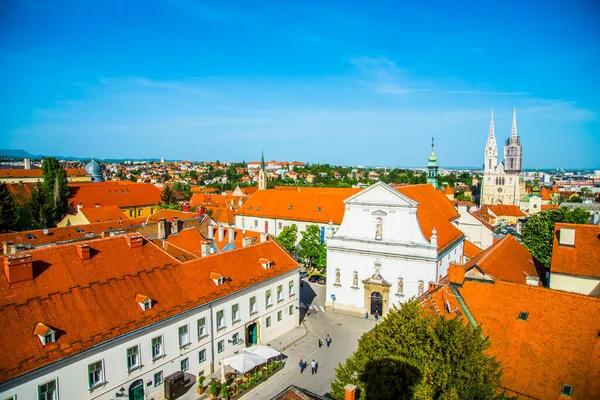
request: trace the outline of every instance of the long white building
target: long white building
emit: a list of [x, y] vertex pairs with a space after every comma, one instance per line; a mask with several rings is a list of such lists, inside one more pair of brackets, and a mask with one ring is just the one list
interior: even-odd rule
[[198, 374], [208, 375], [217, 368], [219, 361], [252, 344], [269, 341], [298, 326], [299, 284], [297, 263], [273, 240], [184, 263], [179, 262], [136, 233], [129, 235], [49, 247], [3, 257], [4, 274], [0, 279], [0, 318], [3, 328], [0, 332], [0, 399], [113, 399], [126, 396], [130, 399], [163, 398], [165, 377], [182, 370], [188, 381], [193, 383]]

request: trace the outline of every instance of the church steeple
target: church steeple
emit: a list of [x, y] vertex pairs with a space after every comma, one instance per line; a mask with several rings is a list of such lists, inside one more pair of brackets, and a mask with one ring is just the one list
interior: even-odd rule
[[498, 152], [495, 135], [494, 124], [494, 114], [492, 108], [488, 138], [487, 139], [485, 153], [485, 157], [484, 172], [493, 172], [497, 165]]
[[260, 169], [264, 171], [265, 170], [264, 155], [264, 150], [261, 150], [261, 158]]
[[433, 185], [437, 190], [438, 186], [438, 167], [437, 158], [434, 152], [434, 139], [432, 136], [432, 140], [431, 149], [432, 147], [431, 153], [429, 157], [429, 162], [427, 166], [428, 172], [427, 178], [427, 182]]
[[509, 173], [520, 173], [522, 166], [522, 148], [520, 144], [520, 138], [517, 131], [516, 112], [516, 106], [513, 113], [513, 119], [512, 123], [511, 134], [508, 140], [504, 149], [505, 166], [505, 170]]
[[512, 124], [511, 135], [510, 139], [517, 139], [518, 137], [517, 131], [516, 114], [516, 107], [514, 107], [513, 118]]
[[262, 151], [261, 157], [260, 168], [258, 172], [258, 190], [263, 190], [267, 189], [267, 178], [265, 169], [264, 156], [264, 151]]

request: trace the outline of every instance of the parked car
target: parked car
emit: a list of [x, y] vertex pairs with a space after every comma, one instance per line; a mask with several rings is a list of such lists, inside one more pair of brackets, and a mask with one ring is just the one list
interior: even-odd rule
[[324, 285], [326, 282], [326, 277], [322, 276], [318, 277], [317, 283], [320, 284]]
[[308, 277], [308, 272], [306, 271], [300, 271], [299, 274], [300, 279], [302, 279]]
[[317, 280], [321, 277], [316, 275], [310, 275], [312, 276], [308, 277], [308, 282], [315, 283], [319, 281]]

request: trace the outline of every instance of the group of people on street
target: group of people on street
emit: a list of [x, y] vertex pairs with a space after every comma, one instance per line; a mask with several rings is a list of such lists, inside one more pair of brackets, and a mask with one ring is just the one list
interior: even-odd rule
[[[312, 375], [316, 374], [318, 371], [318, 362], [317, 362], [313, 359], [311, 363], [311, 369]], [[304, 370], [307, 366], [309, 364], [301, 359], [299, 363], [300, 371], [302, 374]], [[332, 340], [331, 338], [328, 334], [325, 339], [325, 344], [326, 342], [327, 347], [330, 347]], [[318, 340], [318, 345], [320, 349], [323, 345], [323, 341], [320, 337]]]
[[[378, 311], [376, 311], [374, 315], [375, 321], [378, 321], [379, 315]], [[365, 320], [368, 320], [369, 316], [369, 313], [367, 312], [365, 312]]]

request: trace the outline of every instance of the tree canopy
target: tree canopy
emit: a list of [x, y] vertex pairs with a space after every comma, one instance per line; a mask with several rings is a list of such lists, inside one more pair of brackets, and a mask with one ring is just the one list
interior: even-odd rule
[[[321, 242], [321, 235], [320, 228], [316, 225], [309, 225], [304, 232], [301, 232], [302, 237], [299, 244], [298, 256], [311, 268], [315, 265], [315, 261], [322, 259], [323, 252], [325, 251], [325, 247]], [[317, 262], [316, 264], [320, 269], [326, 265], [320, 265]], [[320, 264], [323, 264], [322, 260]]]
[[336, 376], [331, 385], [331, 393], [334, 399], [344, 399], [344, 386], [350, 383], [358, 386], [357, 399], [500, 399], [506, 398], [500, 391], [501, 380], [500, 363], [485, 353], [490, 344], [483, 336], [479, 327], [475, 328], [463, 324], [459, 319], [449, 319], [439, 316], [425, 316], [419, 301], [413, 300], [397, 308], [392, 309], [383, 321], [360, 339], [357, 351], [336, 369]]
[[3, 182], [0, 186], [0, 232], [5, 232], [14, 229], [17, 222], [17, 212], [15, 203], [11, 194], [6, 185]]
[[566, 207], [558, 209], [546, 210], [534, 215], [528, 219], [523, 227], [522, 234], [523, 244], [533, 256], [547, 267], [550, 267], [551, 261], [554, 232], [555, 223], [559, 222], [581, 224], [587, 224], [591, 216], [586, 210], [579, 208], [572, 210]]
[[292, 224], [292, 225], [285, 227], [277, 237], [277, 241], [288, 251], [292, 253], [295, 253], [298, 234], [298, 228], [296, 224]]
[[161, 194], [161, 203], [163, 204], [164, 208], [168, 207], [164, 205], [177, 204], [175, 192], [172, 190], [170, 186], [166, 185], [163, 190]]
[[66, 172], [61, 166], [56, 158], [48, 157], [43, 160], [42, 165], [42, 172], [44, 180], [42, 189], [44, 190], [47, 204], [47, 208], [44, 227], [49, 226], [53, 226], [67, 214], [68, 208], [68, 199], [70, 192], [67, 183], [67, 177]]

